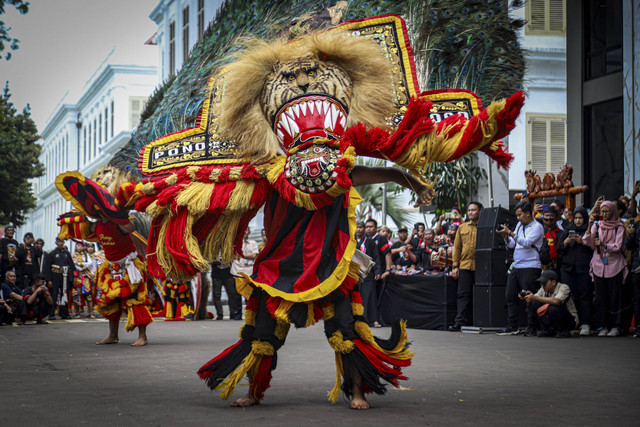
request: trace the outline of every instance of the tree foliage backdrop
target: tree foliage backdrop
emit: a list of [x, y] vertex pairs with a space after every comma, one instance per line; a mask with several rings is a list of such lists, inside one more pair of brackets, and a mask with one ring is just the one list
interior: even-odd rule
[[[374, 212], [381, 215], [382, 211], [382, 184], [369, 184], [356, 187], [356, 189], [362, 198], [362, 202], [357, 206], [355, 215], [357, 221], [364, 221], [372, 216]], [[387, 185], [387, 200], [386, 207], [388, 216], [395, 224], [399, 229], [402, 225], [407, 226], [411, 213], [410, 209], [404, 205], [401, 193], [405, 190], [401, 186], [390, 181]], [[370, 167], [381, 167], [386, 166], [385, 160], [375, 159], [366, 159], [358, 158], [356, 163]]]
[[[19, 40], [10, 36], [8, 32], [12, 29], [6, 26], [4, 20], [0, 20], [0, 61], [3, 57], [3, 54], [8, 46], [9, 50], [4, 54], [4, 58], [8, 61], [12, 55], [12, 50], [17, 50], [19, 46]], [[12, 5], [22, 14], [26, 14], [29, 9], [29, 3], [21, 0], [0, 0], [0, 16], [4, 14], [6, 5]]]
[[0, 158], [0, 224], [13, 224], [17, 226], [22, 225], [25, 221], [25, 216], [28, 211], [36, 206], [36, 199], [32, 192], [32, 186], [29, 180], [43, 175], [45, 169], [38, 159], [42, 148], [36, 142], [39, 138], [35, 122], [31, 119], [28, 105], [20, 114], [10, 100], [9, 87], [7, 83], [0, 98], [0, 146], [2, 154]]

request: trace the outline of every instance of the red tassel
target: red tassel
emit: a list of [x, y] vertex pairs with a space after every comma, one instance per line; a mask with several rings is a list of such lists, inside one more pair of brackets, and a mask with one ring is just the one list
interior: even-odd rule
[[259, 298], [257, 297], [250, 297], [247, 301], [245, 308], [245, 310], [251, 311], [255, 313], [258, 309], [259, 305]]
[[486, 154], [493, 160], [497, 162], [498, 168], [502, 168], [508, 170], [511, 164], [514, 159], [514, 155], [506, 151], [502, 142], [500, 140], [499, 145], [499, 149], [496, 151], [492, 151], [489, 146], [485, 146], [480, 150]]
[[273, 356], [263, 356], [257, 371], [256, 375], [253, 379], [253, 382], [250, 387], [249, 393], [258, 401], [262, 400], [264, 397], [264, 393], [270, 386], [270, 382], [272, 378], [271, 371]]
[[268, 311], [272, 316], [273, 317], [280, 304], [281, 300], [281, 298], [277, 297], [268, 297], [266, 300], [266, 307]]
[[134, 318], [134, 327], [147, 325], [153, 321], [153, 319], [148, 309], [145, 305], [134, 305], [131, 307]]

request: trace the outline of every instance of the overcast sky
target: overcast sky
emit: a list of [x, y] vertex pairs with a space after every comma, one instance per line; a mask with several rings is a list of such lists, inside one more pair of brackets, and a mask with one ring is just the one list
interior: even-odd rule
[[143, 65], [158, 65], [158, 47], [143, 45], [156, 31], [156, 25], [148, 16], [160, 0], [32, 0], [27, 15], [20, 15], [13, 6], [5, 5], [6, 14], [0, 17], [11, 28], [10, 36], [20, 40], [20, 48], [14, 52], [10, 61], [0, 60], [0, 81], [2, 90], [8, 79], [11, 95], [11, 100], [20, 111], [29, 103], [31, 107], [32, 116], [38, 127], [38, 131], [42, 132], [47, 120], [64, 96], [64, 103], [75, 103], [83, 91], [84, 86], [111, 52], [116, 48], [108, 62], [121, 64], [132, 63]]

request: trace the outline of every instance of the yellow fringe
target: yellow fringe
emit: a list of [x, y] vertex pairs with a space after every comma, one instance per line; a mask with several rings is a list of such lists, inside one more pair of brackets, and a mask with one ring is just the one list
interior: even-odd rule
[[173, 261], [166, 247], [165, 242], [166, 235], [168, 227], [168, 223], [170, 219], [170, 215], [165, 215], [162, 220], [162, 222], [158, 236], [158, 240], [156, 248], [156, 255], [158, 263], [167, 275], [171, 274], [175, 270], [173, 263]]
[[323, 314], [323, 320], [325, 321], [330, 319], [334, 317], [335, 315], [335, 309], [333, 304], [331, 304], [327, 306], [322, 308]]
[[205, 259], [218, 259], [225, 264], [230, 264], [235, 258], [233, 243], [241, 217], [241, 215], [232, 213], [223, 216], [217, 220], [211, 231], [200, 245], [201, 251]]
[[188, 213], [186, 226], [184, 232], [184, 238], [186, 249], [188, 252], [191, 264], [200, 271], [205, 272], [210, 268], [209, 262], [203, 257], [197, 240], [193, 233], [193, 225], [197, 219], [194, 215]]
[[276, 326], [275, 329], [274, 334], [278, 339], [283, 340], [285, 339], [289, 331], [291, 324], [288, 322], [276, 322]]
[[281, 155], [283, 156], [278, 156], [273, 159], [270, 164], [268, 169], [267, 176], [268, 181], [274, 185], [278, 178], [284, 171], [285, 166], [287, 158], [287, 156]]
[[351, 352], [355, 347], [354, 343], [350, 340], [344, 340], [342, 333], [338, 330], [332, 334], [332, 335], [328, 340], [330, 345], [336, 352], [346, 354]]
[[267, 342], [257, 340], [252, 342], [252, 350], [237, 369], [227, 377], [228, 378], [214, 389], [221, 392], [221, 398], [225, 400], [232, 394], [235, 388], [244, 375], [251, 371], [253, 372], [260, 363], [265, 355], [273, 355], [274, 350], [272, 345]]
[[347, 275], [352, 278], [355, 279], [360, 279], [360, 266], [357, 262], [353, 261], [351, 261], [349, 268], [348, 274]]
[[225, 211], [239, 211], [243, 213], [250, 207], [250, 203], [253, 193], [255, 185], [255, 182], [241, 180], [236, 182], [235, 188], [232, 191]]
[[344, 375], [344, 371], [341, 354], [335, 351], [336, 373], [336, 382], [334, 387], [327, 395], [328, 399], [333, 403], [336, 403], [339, 397], [341, 389], [341, 385], [342, 383], [341, 379]]
[[295, 195], [295, 205], [303, 208], [310, 211], [313, 211], [317, 209], [311, 198], [309, 194], [296, 190]]
[[196, 174], [199, 170], [200, 168], [196, 166], [192, 166], [187, 168], [187, 175], [192, 179], [190, 180], [195, 181], [196, 179]]
[[315, 321], [314, 308], [314, 304], [315, 303], [311, 302], [307, 304], [307, 310], [308, 308], [307, 316], [307, 320], [305, 324], [305, 328], [313, 325], [317, 322]]
[[277, 321], [285, 322], [289, 322], [289, 318], [288, 313], [294, 303], [290, 301], [282, 300], [280, 303], [273, 316], [276, 320]]
[[383, 349], [377, 344], [369, 327], [365, 322], [360, 321], [356, 321], [354, 327], [357, 334], [361, 339], [383, 353], [396, 358], [404, 360], [412, 358], [414, 354], [407, 348], [408, 336], [406, 329], [406, 322], [402, 320], [400, 324], [401, 328], [401, 336], [398, 343], [394, 349], [388, 350]]
[[364, 313], [364, 309], [362, 305], [362, 304], [352, 302], [351, 305], [352, 313], [353, 315], [362, 316]]
[[244, 277], [235, 277], [235, 285], [236, 289], [239, 294], [247, 299], [250, 298], [254, 288], [251, 281]]
[[125, 326], [125, 330], [129, 332], [135, 329], [134, 322], [134, 318], [133, 311], [131, 306], [130, 305], [127, 309], [127, 320]]
[[180, 206], [186, 206], [188, 209], [190, 214], [199, 216], [205, 214], [210, 205], [211, 194], [214, 190], [215, 184], [198, 182], [194, 182], [184, 187], [176, 197], [176, 203]]
[[245, 310], [244, 317], [245, 324], [253, 326], [255, 326], [255, 324], [256, 312], [249, 310]]

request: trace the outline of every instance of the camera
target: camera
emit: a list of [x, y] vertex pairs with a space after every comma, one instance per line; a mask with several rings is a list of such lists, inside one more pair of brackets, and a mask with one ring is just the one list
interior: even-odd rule
[[518, 294], [519, 297], [523, 299], [529, 294], [529, 291], [523, 290], [521, 290]]

